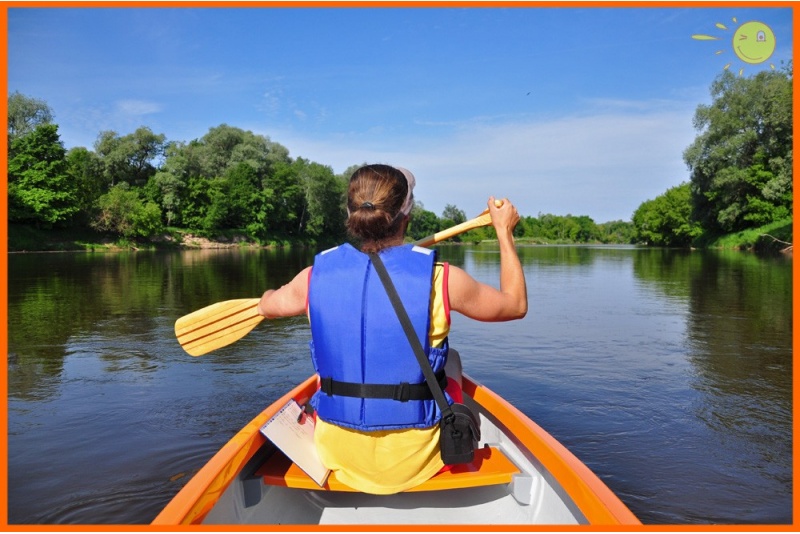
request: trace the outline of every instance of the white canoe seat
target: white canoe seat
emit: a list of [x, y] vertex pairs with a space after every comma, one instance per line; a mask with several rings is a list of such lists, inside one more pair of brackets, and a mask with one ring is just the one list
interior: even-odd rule
[[[405, 491], [432, 491], [512, 483], [513, 476], [521, 472], [499, 448], [486, 446], [475, 451], [475, 457], [472, 463], [453, 466], [449, 471], [441, 472], [420, 485]], [[262, 477], [265, 484], [300, 489], [327, 491], [357, 491], [337, 480], [334, 472], [330, 474], [324, 486], [321, 487], [280, 451], [276, 451], [255, 473], [257, 477]]]

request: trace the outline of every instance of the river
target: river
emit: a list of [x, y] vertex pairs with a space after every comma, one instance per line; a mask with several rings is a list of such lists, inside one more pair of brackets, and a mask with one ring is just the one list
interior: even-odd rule
[[[607, 483], [645, 524], [785, 524], [793, 522], [792, 377], [792, 259], [728, 251], [691, 251], [602, 246], [519, 246], [531, 307], [523, 321], [482, 324], [454, 314], [450, 343], [460, 351], [466, 372], [510, 401], [569, 448]], [[265, 289], [282, 285], [312, 260], [313, 251], [231, 249], [165, 252], [11, 254], [8, 258], [8, 503], [10, 524], [147, 524], [218, 448], [266, 405], [313, 372], [307, 350], [309, 330], [304, 317], [265, 322], [236, 344], [196, 359], [181, 351], [172, 330], [176, 318], [217, 301], [259, 296]], [[495, 246], [439, 246], [440, 258], [462, 267], [478, 279], [497, 285], [500, 258]]]

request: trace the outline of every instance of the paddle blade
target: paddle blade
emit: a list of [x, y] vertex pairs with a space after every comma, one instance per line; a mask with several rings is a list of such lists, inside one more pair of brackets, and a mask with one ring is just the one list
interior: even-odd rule
[[257, 310], [259, 298], [249, 298], [232, 300], [216, 303], [191, 313], [178, 319], [175, 324], [175, 333], [179, 343], [186, 352], [193, 356], [199, 356], [228, 345], [242, 338], [265, 318]]

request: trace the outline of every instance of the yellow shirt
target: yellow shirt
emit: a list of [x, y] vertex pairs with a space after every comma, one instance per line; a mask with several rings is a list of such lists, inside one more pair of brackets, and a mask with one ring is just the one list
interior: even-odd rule
[[[317, 418], [314, 437], [317, 450], [324, 465], [335, 472], [339, 481], [361, 492], [377, 494], [390, 494], [400, 492], [421, 484], [437, 473], [444, 465], [440, 458], [438, 424], [426, 429], [408, 429], [365, 432], [337, 426]], [[449, 333], [449, 303], [447, 297], [447, 264], [436, 263], [431, 298], [431, 325], [429, 335], [431, 346], [440, 346]]]

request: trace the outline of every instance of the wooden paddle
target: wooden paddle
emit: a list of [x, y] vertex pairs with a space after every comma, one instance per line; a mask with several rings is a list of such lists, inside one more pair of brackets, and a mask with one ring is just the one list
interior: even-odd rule
[[[416, 246], [426, 247], [445, 240], [470, 230], [491, 224], [491, 216], [487, 207], [481, 214], [474, 218], [419, 240], [414, 243]], [[500, 208], [503, 204], [503, 200], [495, 200], [494, 202], [496, 207]]]
[[[246, 298], [226, 301], [213, 304], [179, 318], [175, 324], [175, 334], [180, 345], [191, 356], [201, 356], [239, 340], [247, 334], [265, 318], [257, 312], [260, 298]], [[484, 226], [492, 223], [488, 208], [477, 217], [416, 241], [414, 245], [426, 247], [445, 240], [472, 229]], [[502, 201], [496, 200], [494, 204], [498, 207], [502, 206]]]

